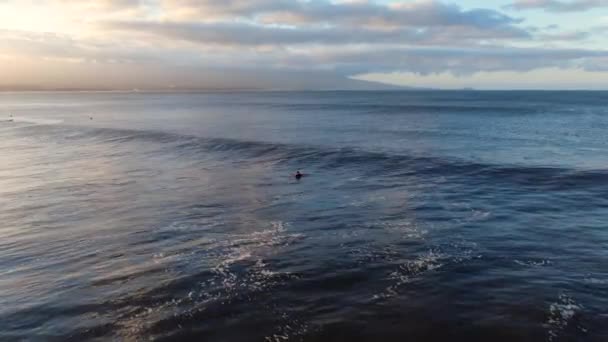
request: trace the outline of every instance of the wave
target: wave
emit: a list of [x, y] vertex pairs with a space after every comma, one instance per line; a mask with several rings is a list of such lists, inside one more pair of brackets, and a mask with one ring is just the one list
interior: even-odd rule
[[564, 294], [560, 294], [559, 299], [550, 305], [549, 309], [548, 318], [546, 324], [548, 328], [548, 341], [554, 341], [559, 340], [562, 334], [569, 328], [577, 330], [583, 329], [581, 327], [574, 324], [577, 318], [583, 309], [583, 306], [579, 304], [572, 298]]
[[62, 123], [64, 121], [57, 119], [49, 119], [37, 118], [29, 117], [17, 116], [13, 117], [11, 116], [11, 117], [4, 121], [8, 121], [18, 123], [26, 123], [38, 125], [54, 125]]
[[385, 104], [369, 103], [371, 104], [359, 103], [348, 104], [340, 103], [329, 103], [325, 104], [313, 103], [302, 103], [298, 104], [283, 104], [273, 105], [272, 107], [283, 108], [292, 111], [309, 111], [313, 112], [322, 111], [346, 111], [350, 113], [360, 113], [367, 114], [372, 113], [391, 114], [404, 114], [433, 113], [460, 114], [464, 113], [513, 115], [524, 115], [545, 113], [547, 109], [542, 107], [503, 105], [499, 106], [479, 105], [469, 105], [455, 104], [447, 105], [425, 104]]
[[399, 178], [416, 175], [443, 179], [448, 178], [452, 181], [459, 176], [461, 181], [476, 182], [486, 184], [515, 183], [522, 186], [559, 190], [581, 187], [592, 187], [603, 189], [597, 184], [608, 184], [608, 170], [600, 169], [580, 169], [546, 166], [495, 164], [445, 157], [367, 151], [360, 148], [319, 146], [221, 138], [209, 138], [158, 131], [105, 128], [97, 128], [63, 125], [22, 126], [21, 129], [30, 130], [27, 134], [42, 134], [56, 136], [64, 140], [88, 140], [95, 143], [126, 144], [133, 142], [148, 142], [160, 145], [163, 153], [168, 151], [182, 155], [187, 154], [194, 156], [212, 153], [221, 154], [230, 159], [270, 162], [287, 164], [291, 167], [310, 169], [327, 169], [356, 168], [358, 173], [365, 175]]

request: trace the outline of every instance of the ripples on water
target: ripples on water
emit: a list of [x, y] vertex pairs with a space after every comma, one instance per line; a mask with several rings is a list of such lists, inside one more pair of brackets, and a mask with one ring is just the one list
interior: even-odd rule
[[[608, 232], [608, 172], [598, 166], [605, 162], [606, 100], [594, 93], [524, 93], [519, 103], [494, 93], [405, 93], [253, 94], [198, 95], [28, 94], [3, 95], [2, 103], [15, 114], [15, 120], [0, 125], [0, 220], [0, 340], [117, 340], [304, 341], [401, 340], [608, 341]], [[289, 174], [300, 168], [310, 175], [297, 182]], [[96, 120], [87, 119], [92, 110]]]

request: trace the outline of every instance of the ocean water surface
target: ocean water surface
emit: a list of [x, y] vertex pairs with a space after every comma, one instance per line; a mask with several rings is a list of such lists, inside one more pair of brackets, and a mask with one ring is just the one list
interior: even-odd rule
[[[243, 341], [608, 341], [608, 92], [432, 92], [101, 93], [0, 93], [0, 134], [0, 340]], [[292, 175], [298, 169], [308, 175], [298, 182]]]

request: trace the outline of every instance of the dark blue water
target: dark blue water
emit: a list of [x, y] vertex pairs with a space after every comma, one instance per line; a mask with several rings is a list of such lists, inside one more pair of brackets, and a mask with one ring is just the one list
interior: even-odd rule
[[[158, 94], [132, 93], [5, 93], [0, 96], [0, 116], [7, 119], [0, 125], [0, 340], [312, 341], [608, 341], [608, 92], [335, 92], [277, 93]], [[291, 176], [298, 168], [308, 175], [298, 182]]]

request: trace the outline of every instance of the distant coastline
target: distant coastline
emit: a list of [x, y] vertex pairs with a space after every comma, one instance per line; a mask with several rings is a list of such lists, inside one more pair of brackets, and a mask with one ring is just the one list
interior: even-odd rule
[[488, 89], [467, 87], [463, 88], [433, 88], [411, 87], [382, 87], [366, 89], [348, 88], [321, 88], [317, 89], [307, 88], [297, 89], [299, 88], [186, 88], [135, 88], [127, 89], [119, 88], [115, 89], [111, 88], [53, 88], [21, 86], [0, 86], [0, 93], [25, 93], [29, 92], [34, 93], [97, 93], [195, 93], [223, 93], [246, 92], [320, 92], [343, 91], [406, 91], [404, 92], [415, 91], [478, 92], [606, 92], [608, 89]]

